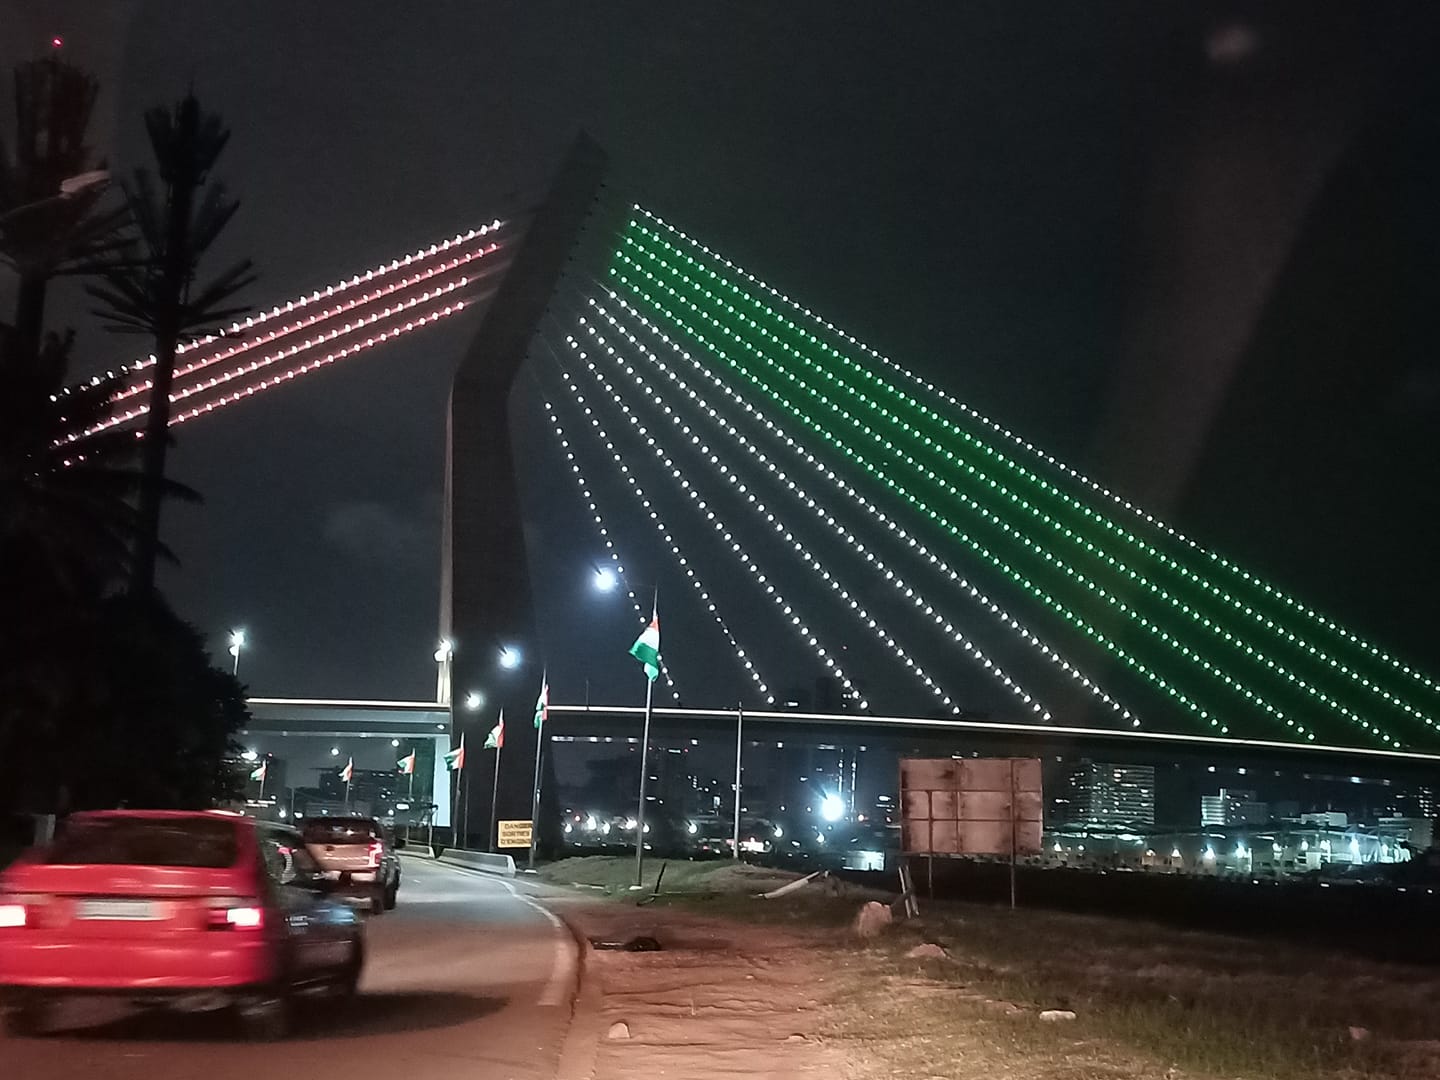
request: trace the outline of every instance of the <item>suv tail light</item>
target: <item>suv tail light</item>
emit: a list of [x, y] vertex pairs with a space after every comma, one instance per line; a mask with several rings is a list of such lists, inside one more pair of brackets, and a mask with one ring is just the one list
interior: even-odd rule
[[378, 868], [381, 862], [384, 846], [382, 841], [376, 840], [369, 843], [369, 863], [372, 868]]
[[207, 928], [211, 930], [259, 930], [264, 928], [265, 922], [264, 908], [257, 901], [246, 899], [224, 899], [210, 907], [207, 913]]

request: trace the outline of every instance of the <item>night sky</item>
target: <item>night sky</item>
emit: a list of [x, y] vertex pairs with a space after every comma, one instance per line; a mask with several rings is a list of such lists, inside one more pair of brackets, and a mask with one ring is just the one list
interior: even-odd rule
[[[36, 55], [59, 32], [67, 56], [104, 80], [97, 139], [119, 170], [144, 161], [141, 110], [194, 89], [235, 131], [220, 173], [244, 204], [212, 266], [248, 253], [263, 273], [248, 298], [264, 307], [529, 204], [580, 126], [612, 155], [611, 189], [653, 207], [860, 337], [1424, 666], [1440, 644], [1433, 522], [1440, 521], [1440, 368], [1436, 364], [1440, 78], [1424, 69], [1438, 22], [1425, 7], [1377, 4], [1351, 16], [1305, 5], [1292, 20], [1248, 5], [934, 3], [889, 5], [480, 2], [221, 3], [216, 0], [0, 0], [0, 62]], [[173, 473], [205, 494], [205, 505], [167, 510], [165, 536], [182, 561], [163, 581], [177, 608], [208, 633], [247, 627], [242, 677], [257, 695], [429, 698], [433, 694], [445, 408], [451, 374], [480, 313], [475, 313], [179, 430]], [[597, 545], [567, 477], [527, 472], [527, 527], [557, 699], [582, 695], [584, 671], [596, 700], [632, 700], [637, 680], [622, 652], [634, 630], [621, 605], [582, 594]], [[88, 320], [81, 300], [60, 296], [53, 311], [76, 322], [86, 364], [101, 369], [133, 355]], [[514, 409], [522, 452], [544, 439], [532, 388], [522, 385]], [[729, 692], [699, 684], [692, 699]]]

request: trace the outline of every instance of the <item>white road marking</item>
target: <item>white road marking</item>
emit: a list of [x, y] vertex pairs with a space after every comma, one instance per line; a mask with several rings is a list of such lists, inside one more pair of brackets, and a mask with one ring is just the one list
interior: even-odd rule
[[513, 885], [503, 878], [468, 868], [443, 864], [448, 869], [466, 875], [477, 875], [500, 884], [513, 897], [542, 915], [555, 931], [553, 959], [551, 971], [537, 1004], [541, 1006], [561, 1006], [567, 1003], [566, 985], [568, 973], [573, 964], [578, 964], [578, 951], [572, 962], [571, 952], [575, 944], [564, 922], [542, 905], [522, 893]]
[[555, 932], [553, 961], [550, 976], [538, 1002], [542, 1006], [559, 1006], [566, 1003], [566, 987], [568, 971], [570, 967], [570, 951], [574, 943], [566, 926], [556, 915], [531, 898], [522, 894], [511, 884], [503, 879], [497, 879], [514, 897], [541, 914], [551, 925]]

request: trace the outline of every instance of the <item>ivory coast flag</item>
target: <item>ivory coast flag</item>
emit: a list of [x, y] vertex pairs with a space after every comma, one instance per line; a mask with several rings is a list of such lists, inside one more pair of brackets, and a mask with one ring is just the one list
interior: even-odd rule
[[463, 771], [465, 760], [464, 733], [459, 746], [443, 755], [445, 763], [450, 771]]
[[630, 649], [629, 653], [643, 664], [648, 678], [652, 681], [658, 678], [660, 658], [660, 631], [658, 621], [658, 613], [652, 609], [652, 618]]
[[347, 765], [341, 770], [340, 779], [348, 784], [353, 779], [353, 757], [347, 758]]
[[490, 731], [487, 737], [483, 748], [487, 749], [494, 748], [498, 750], [503, 748], [504, 734], [504, 722], [503, 709], [502, 707], [497, 723]]
[[259, 767], [253, 770], [250, 774], [250, 780], [264, 781], [266, 777], [267, 773], [268, 760], [262, 762]]
[[416, 763], [416, 752], [413, 748], [411, 753], [397, 762], [397, 766], [401, 774], [406, 775], [414, 774]]

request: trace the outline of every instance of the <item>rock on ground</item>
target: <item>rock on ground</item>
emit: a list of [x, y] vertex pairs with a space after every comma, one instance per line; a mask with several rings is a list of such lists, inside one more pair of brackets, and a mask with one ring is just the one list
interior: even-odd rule
[[946, 950], [938, 944], [930, 943], [924, 943], [910, 949], [905, 954], [907, 958], [926, 959], [930, 958], [937, 959], [944, 959], [948, 957]]
[[862, 938], [872, 938], [877, 936], [893, 922], [890, 907], [875, 901], [870, 901], [863, 905], [857, 914], [852, 924], [853, 933]]
[[1040, 1020], [1048, 1022], [1071, 1021], [1077, 1019], [1077, 1014], [1070, 1010], [1044, 1010], [1039, 1015]]

